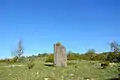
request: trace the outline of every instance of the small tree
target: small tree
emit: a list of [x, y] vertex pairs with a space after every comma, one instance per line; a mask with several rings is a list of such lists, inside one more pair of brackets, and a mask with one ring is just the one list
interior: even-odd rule
[[16, 47], [14, 52], [13, 50], [11, 54], [16, 57], [18, 57], [17, 61], [19, 59], [24, 52], [22, 41], [23, 40], [19, 40], [18, 42], [17, 49]]
[[105, 60], [112, 62], [117, 62], [118, 61], [117, 58], [117, 54], [116, 56], [115, 52], [109, 52], [107, 56], [107, 59]]
[[89, 49], [86, 53], [86, 58], [87, 56], [89, 60], [94, 60], [92, 59], [96, 56], [95, 52], [95, 49]]
[[[111, 51], [112, 51], [117, 55], [120, 51], [120, 45], [116, 42], [114, 41], [110, 43]], [[120, 80], [120, 65], [118, 68], [118, 77]]]
[[115, 41], [111, 42], [110, 45], [111, 51], [115, 52], [117, 54], [119, 51], [120, 53], [120, 45]]
[[18, 57], [22, 57], [20, 56], [24, 53], [23, 49], [24, 51], [23, 47], [22, 42], [20, 39], [18, 43], [18, 47], [17, 51]]
[[89, 49], [87, 52], [87, 54], [95, 54], [95, 49]]

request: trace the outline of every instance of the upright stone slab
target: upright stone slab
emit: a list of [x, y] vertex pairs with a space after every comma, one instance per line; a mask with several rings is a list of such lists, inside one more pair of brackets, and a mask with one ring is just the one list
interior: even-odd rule
[[67, 66], [67, 58], [66, 51], [65, 47], [57, 43], [58, 44], [54, 44], [54, 65], [57, 66]]

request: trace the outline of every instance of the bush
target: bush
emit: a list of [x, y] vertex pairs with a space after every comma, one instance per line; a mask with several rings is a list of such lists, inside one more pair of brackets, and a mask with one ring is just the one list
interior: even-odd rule
[[80, 58], [74, 57], [68, 57], [67, 60], [78, 60]]
[[5, 59], [5, 62], [8, 63], [10, 62], [10, 59]]
[[79, 60], [80, 58], [78, 54], [72, 53], [70, 50], [69, 53], [67, 55], [67, 60]]
[[118, 69], [118, 77], [120, 80], [120, 67], [119, 65], [117, 71]]
[[0, 59], [0, 63], [6, 62], [2, 59]]
[[26, 63], [27, 62], [27, 58], [26, 58], [23, 56], [19, 58], [18, 61], [20, 63]]
[[109, 66], [109, 62], [108, 61], [106, 62], [101, 63], [101, 67], [104, 69], [108, 67]]
[[30, 57], [28, 57], [26, 61], [27, 61], [27, 68], [30, 69], [31, 69], [35, 66], [34, 59]]
[[67, 63], [67, 65], [74, 65], [76, 64], [72, 62], [68, 62], [70, 63]]
[[34, 63], [30, 62], [27, 64], [28, 69], [32, 69], [35, 65]]
[[53, 64], [54, 60], [54, 55], [52, 54], [50, 54], [47, 58], [45, 62], [52, 62]]
[[14, 58], [10, 60], [10, 63], [16, 63], [18, 59], [18, 57], [14, 57]]
[[48, 59], [44, 62], [49, 62], [53, 63], [55, 61], [52, 59]]

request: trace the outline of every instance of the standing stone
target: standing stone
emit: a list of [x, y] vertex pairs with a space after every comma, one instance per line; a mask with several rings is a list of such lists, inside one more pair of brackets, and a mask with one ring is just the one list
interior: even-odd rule
[[57, 66], [67, 66], [67, 59], [66, 50], [64, 46], [63, 46], [59, 43], [55, 44], [54, 45], [54, 65]]

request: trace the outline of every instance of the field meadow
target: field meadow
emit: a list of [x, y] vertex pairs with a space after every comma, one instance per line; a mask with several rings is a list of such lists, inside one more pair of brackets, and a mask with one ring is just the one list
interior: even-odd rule
[[117, 72], [117, 68], [118, 64], [117, 64], [114, 66], [109, 66], [105, 69], [101, 69], [101, 67], [99, 63], [100, 62], [94, 61], [87, 61], [83, 60], [79, 61], [68, 61], [69, 65], [66, 67], [62, 67], [46, 66], [44, 65], [45, 59], [43, 58], [36, 58], [33, 63], [35, 64], [33, 68], [29, 69], [28, 68], [27, 63], [16, 63], [12, 64], [11, 62], [11, 64], [1, 63], [0, 66], [0, 80], [109, 80], [111, 78], [116, 78], [118, 73]]

